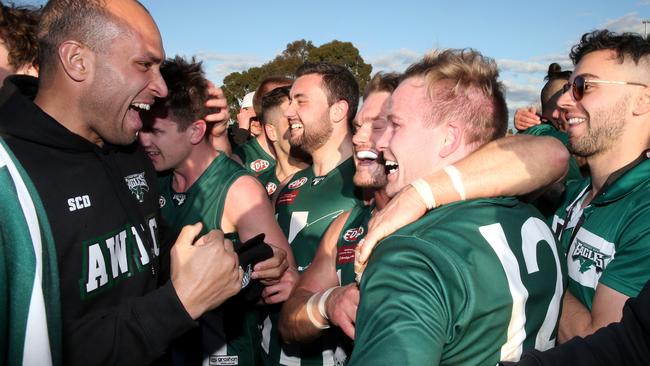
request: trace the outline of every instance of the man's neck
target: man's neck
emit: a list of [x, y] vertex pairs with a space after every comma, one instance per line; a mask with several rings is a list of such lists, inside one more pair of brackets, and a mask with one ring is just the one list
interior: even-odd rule
[[334, 131], [330, 138], [326, 143], [311, 154], [313, 161], [312, 168], [314, 172], [315, 176], [322, 176], [326, 175], [344, 161], [350, 158], [353, 153], [353, 147], [350, 134], [346, 131], [337, 135]]
[[202, 142], [194, 148], [186, 160], [173, 170], [172, 183], [172, 188], [177, 192], [186, 192], [201, 176], [220, 153], [213, 149], [211, 145], [205, 142]]
[[385, 188], [383, 188], [375, 190], [374, 195], [375, 206], [377, 210], [381, 210], [387, 205], [390, 200], [390, 198], [386, 193]]
[[255, 138], [259, 144], [266, 153], [275, 158], [276, 158], [276, 153], [274, 148], [270, 145], [268, 140], [265, 134], [263, 133], [256, 137]]
[[71, 132], [84, 138], [94, 144], [101, 147], [104, 143], [101, 137], [87, 126], [87, 122], [79, 105], [77, 96], [69, 95], [63, 90], [56, 90], [46, 87], [41, 87], [38, 92], [35, 98], [34, 103], [46, 113]]
[[648, 148], [647, 142], [640, 141], [629, 141], [625, 143], [618, 142], [616, 146], [611, 148], [607, 151], [587, 158], [592, 182], [592, 188], [589, 196], [585, 201], [585, 205], [591, 202], [595, 196], [602, 189], [610, 175], [629, 164], [639, 157], [642, 152]]
[[308, 168], [309, 164], [295, 157], [290, 154], [285, 153], [278, 144], [274, 144], [274, 148], [276, 152], [276, 176], [279, 182], [283, 182], [287, 177], [291, 176], [298, 171]]

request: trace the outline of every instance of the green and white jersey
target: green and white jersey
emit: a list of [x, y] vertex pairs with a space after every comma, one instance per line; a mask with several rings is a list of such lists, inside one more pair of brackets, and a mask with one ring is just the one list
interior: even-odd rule
[[[581, 204], [591, 189], [591, 179], [587, 178], [569, 185], [564, 206], [559, 209], [553, 219], [552, 227], [557, 236], [561, 238], [562, 249], [566, 255], [569, 281], [569, 291], [590, 310], [596, 286], [601, 283], [629, 297], [635, 297], [650, 278], [650, 184], [650, 160], [646, 159], [626, 172], [612, 183], [603, 191], [584, 209], [580, 209]], [[564, 223], [570, 215], [569, 222]]]
[[[197, 181], [185, 192], [181, 193], [172, 191], [172, 174], [159, 178], [162, 216], [174, 232], [180, 232], [183, 226], [200, 222], [204, 223], [201, 235], [212, 229], [220, 229], [226, 197], [229, 189], [240, 176], [249, 175], [245, 169], [222, 153], [218, 155]], [[231, 307], [217, 309], [203, 315], [200, 320], [203, 349], [190, 347], [191, 341], [185, 341], [182, 346], [178, 346], [173, 357], [180, 364], [190, 364], [199, 357], [194, 353], [201, 352], [202, 365], [256, 365], [259, 346], [258, 312], [254, 309], [235, 309]], [[237, 233], [230, 233], [225, 236], [236, 242], [238, 238]]]
[[[276, 202], [276, 210], [278, 222], [290, 244], [299, 269], [301, 272], [309, 266], [315, 254], [321, 239], [331, 222], [342, 213], [362, 203], [360, 191], [355, 187], [352, 180], [355, 170], [352, 157], [339, 165], [325, 176], [316, 177], [311, 166], [296, 173], [291, 180], [281, 191]], [[280, 309], [268, 307], [268, 316], [263, 321], [262, 339], [263, 357], [267, 365], [334, 365], [334, 356], [337, 351], [337, 333], [333, 330], [327, 331], [324, 336], [309, 344], [285, 344], [281, 341], [276, 326]]]
[[61, 298], [55, 243], [46, 213], [37, 191], [29, 177], [2, 138], [0, 136], [0, 295], [2, 307], [0, 314], [0, 360], [9, 365], [62, 365]]
[[259, 143], [256, 138], [252, 138], [243, 144], [234, 149], [233, 154], [239, 156], [246, 170], [257, 176], [268, 171], [274, 171], [276, 164], [275, 158], [267, 153]]
[[265, 188], [269, 197], [271, 197], [277, 190], [280, 184], [275, 171], [275, 166], [274, 168], [266, 171], [257, 176], [258, 180], [260, 181]]
[[339, 285], [344, 286], [354, 282], [356, 277], [354, 270], [355, 250], [360, 241], [364, 238], [368, 230], [368, 224], [372, 216], [375, 205], [357, 205], [351, 211], [341, 231], [337, 244], [337, 258], [336, 265], [337, 275], [339, 279]]
[[401, 229], [381, 242], [374, 250], [360, 283], [361, 298], [357, 314], [355, 347], [348, 365], [494, 365], [500, 360], [518, 360], [524, 350], [534, 348], [545, 350], [554, 346], [563, 288], [563, 278], [560, 255], [552, 233], [536, 209], [513, 198], [498, 198], [458, 202], [433, 210], [416, 222]]

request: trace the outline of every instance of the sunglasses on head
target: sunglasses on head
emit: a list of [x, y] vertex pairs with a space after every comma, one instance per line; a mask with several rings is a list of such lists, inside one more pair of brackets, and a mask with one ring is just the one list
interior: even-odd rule
[[630, 85], [646, 87], [648, 85], [636, 82], [616, 81], [611, 81], [595, 79], [586, 79], [580, 75], [575, 77], [572, 83], [570, 82], [564, 85], [563, 90], [563, 94], [567, 92], [570, 88], [571, 89], [573, 97], [576, 101], [580, 101], [583, 98], [586, 86], [589, 84], [607, 84], [626, 85]]

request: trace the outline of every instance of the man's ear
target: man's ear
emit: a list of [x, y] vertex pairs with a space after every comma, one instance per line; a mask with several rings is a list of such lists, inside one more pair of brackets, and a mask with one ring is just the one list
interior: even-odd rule
[[347, 118], [348, 109], [349, 107], [347, 101], [343, 100], [339, 100], [330, 107], [329, 112], [330, 116], [330, 120], [334, 122], [334, 123], [338, 123], [342, 121], [347, 122], [346, 116]]
[[445, 158], [455, 152], [459, 147], [462, 141], [463, 129], [463, 125], [453, 121], [445, 123], [445, 127], [443, 131], [445, 133], [445, 137], [442, 148], [439, 153], [440, 158]]
[[94, 52], [93, 52], [82, 44], [76, 41], [69, 40], [62, 43], [58, 49], [58, 55], [62, 66], [67, 75], [74, 81], [81, 82], [85, 80], [93, 74], [94, 63], [96, 58]]
[[204, 141], [204, 137], [207, 129], [207, 125], [206, 120], [200, 119], [195, 121], [189, 126], [190, 132], [190, 141], [194, 146]]
[[646, 114], [650, 111], [650, 87], [644, 87], [641, 91], [637, 97], [634, 102], [633, 115], [636, 116], [640, 116]]
[[267, 138], [272, 142], [277, 142], [279, 139], [277, 135], [275, 127], [269, 123], [263, 123], [264, 127]]

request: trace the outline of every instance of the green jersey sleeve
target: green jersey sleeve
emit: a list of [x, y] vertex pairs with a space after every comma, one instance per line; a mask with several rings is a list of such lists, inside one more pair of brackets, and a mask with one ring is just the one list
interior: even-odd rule
[[647, 223], [650, 212], [650, 205], [647, 205], [641, 210], [637, 204], [633, 204], [630, 211], [635, 213], [628, 220], [625, 226], [620, 232], [621, 234], [619, 239], [615, 256], [604, 270], [599, 282], [613, 289], [630, 297], [635, 297], [650, 278], [650, 227]]
[[[439, 260], [437, 256], [432, 255], [429, 244], [413, 237], [391, 237], [378, 246], [373, 254], [373, 262], [364, 273], [361, 284], [361, 296], [357, 320], [357, 331], [353, 353], [349, 365], [438, 365], [441, 356], [443, 345], [449, 341], [454, 316], [449, 305], [449, 296], [463, 296], [465, 286], [455, 267], [450, 261]], [[408, 268], [408, 277], [404, 276], [404, 268]]]

